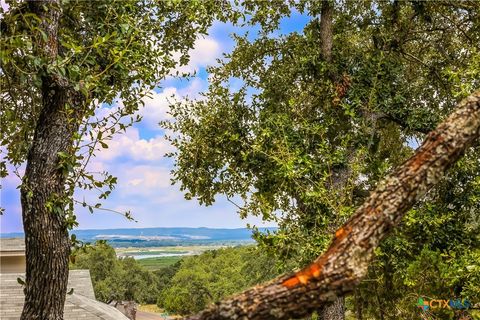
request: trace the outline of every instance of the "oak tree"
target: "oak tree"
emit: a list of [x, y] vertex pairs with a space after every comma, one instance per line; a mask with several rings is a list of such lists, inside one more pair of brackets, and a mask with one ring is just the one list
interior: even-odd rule
[[325, 253], [307, 266], [292, 274], [287, 274], [263, 285], [254, 287], [238, 295], [214, 304], [197, 315], [187, 318], [194, 320], [247, 319], [287, 319], [304, 317], [321, 308], [336, 298], [352, 291], [366, 273], [375, 249], [384, 238], [396, 227], [413, 204], [424, 196], [443, 176], [446, 170], [452, 165], [471, 147], [478, 144], [480, 136], [480, 91], [477, 91], [461, 102], [456, 110], [433, 131], [429, 133], [421, 146], [412, 157], [381, 181], [371, 194], [346, 223], [335, 232], [334, 238]]
[[[178, 65], [188, 63], [188, 53], [199, 34], [205, 34], [214, 18], [224, 19], [230, 14], [228, 1], [106, 1], [45, 0], [41, 1], [8, 1], [5, 9], [2, 4], [1, 39], [1, 144], [2, 148], [1, 175], [5, 176], [9, 168], [21, 175], [21, 200], [26, 249], [26, 273], [25, 300], [22, 319], [62, 319], [67, 283], [70, 248], [75, 242], [75, 237], [69, 238], [68, 230], [76, 225], [73, 194], [76, 188], [93, 189], [100, 192], [100, 198], [107, 198], [117, 179], [107, 173], [95, 174], [86, 171], [88, 160], [100, 149], [108, 147], [107, 140], [141, 118], [134, 113], [141, 107], [143, 98]], [[97, 110], [119, 101], [123, 102], [116, 108], [111, 108], [106, 117], [96, 114]], [[79, 202], [92, 211], [102, 205]], [[26, 163], [25, 174], [18, 173], [19, 166]]]
[[[172, 155], [175, 159], [174, 181], [181, 183], [187, 198], [196, 198], [202, 203], [210, 205], [217, 195], [224, 195], [238, 207], [241, 216], [252, 214], [278, 222], [279, 230], [272, 234], [256, 233], [259, 244], [282, 259], [285, 268], [301, 267], [325, 250], [336, 227], [347, 219], [380, 179], [412, 154], [414, 141], [419, 140], [452, 110], [459, 98], [465, 97], [479, 85], [479, 5], [474, 2], [441, 1], [434, 3], [414, 1], [327, 1], [270, 2], [246, 1], [241, 4], [250, 15], [247, 25], [259, 28], [258, 34], [234, 35], [236, 44], [232, 53], [227, 55], [220, 65], [210, 69], [210, 85], [202, 100], [173, 105], [172, 111], [175, 121], [163, 124], [178, 133], [170, 138], [178, 151]], [[304, 30], [279, 34], [282, 21], [299, 12], [308, 18]], [[466, 212], [475, 207], [473, 202], [463, 202]], [[469, 152], [469, 159], [475, 159], [478, 149]], [[437, 198], [422, 207], [441, 203]]]

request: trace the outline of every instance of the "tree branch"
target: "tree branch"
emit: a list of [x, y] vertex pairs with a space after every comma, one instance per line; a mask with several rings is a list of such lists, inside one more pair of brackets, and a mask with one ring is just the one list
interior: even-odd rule
[[238, 295], [213, 305], [197, 315], [187, 318], [193, 320], [245, 319], [256, 320], [302, 318], [344, 295], [352, 291], [366, 273], [368, 266], [374, 255], [374, 250], [379, 244], [400, 221], [406, 212], [432, 187], [438, 182], [448, 168], [459, 159], [466, 149], [474, 144], [480, 136], [480, 90], [461, 102], [450, 116], [433, 131], [428, 134], [424, 142], [414, 155], [395, 171], [378, 184], [377, 188], [347, 222], [336, 232], [332, 243], [326, 252], [305, 268], [293, 274], [282, 276], [266, 284], [254, 287]]
[[387, 114], [385, 113], [378, 118], [388, 120], [395, 123], [404, 129], [406, 129], [419, 133], [427, 134], [434, 129], [433, 124], [432, 127], [426, 126], [420, 126], [412, 127], [408, 124], [406, 120], [399, 117], [397, 117], [391, 114]]

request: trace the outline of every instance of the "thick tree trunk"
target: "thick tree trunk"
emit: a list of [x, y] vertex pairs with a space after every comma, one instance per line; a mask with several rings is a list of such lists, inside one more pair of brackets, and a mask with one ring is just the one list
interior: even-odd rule
[[[65, 80], [55, 75], [47, 74], [42, 77], [42, 108], [37, 123], [31, 148], [28, 154], [26, 169], [21, 189], [21, 200], [26, 249], [26, 279], [25, 302], [21, 320], [40, 319], [63, 319], [63, 312], [67, 289], [68, 271], [68, 260], [70, 252], [70, 243], [64, 213], [65, 204], [64, 200], [66, 177], [59, 168], [58, 152], [73, 153], [72, 136], [78, 129], [79, 120], [74, 117], [82, 107], [83, 98], [69, 87]], [[39, 40], [36, 44], [37, 53], [52, 62], [56, 59], [58, 48], [57, 30], [60, 13], [59, 2], [53, 1], [30, 2], [28, 8], [42, 20], [41, 27], [47, 36], [47, 40]], [[76, 106], [77, 111], [67, 113], [67, 107]]]
[[64, 111], [65, 104], [69, 101], [68, 92], [58, 87], [45, 88], [43, 107], [36, 129], [32, 147], [28, 154], [27, 165], [21, 192], [22, 210], [26, 249], [26, 293], [22, 319], [63, 319], [63, 310], [65, 299], [68, 276], [68, 261], [70, 250], [70, 244], [64, 214], [64, 204], [62, 200], [65, 194], [65, 178], [58, 168], [58, 152], [69, 152], [71, 148], [72, 130]]
[[363, 204], [343, 226], [337, 230], [333, 241], [328, 250], [310, 265], [295, 274], [282, 276], [264, 285], [254, 287], [236, 296], [215, 304], [197, 315], [188, 318], [197, 320], [230, 319], [245, 319], [256, 320], [301, 318], [309, 315], [339, 297], [351, 292], [366, 273], [375, 248], [401, 220], [405, 213], [433, 186], [438, 182], [448, 168], [459, 159], [466, 149], [480, 138], [480, 90], [459, 104], [458, 108], [441, 124], [427, 136], [425, 141], [413, 156], [380, 183]]

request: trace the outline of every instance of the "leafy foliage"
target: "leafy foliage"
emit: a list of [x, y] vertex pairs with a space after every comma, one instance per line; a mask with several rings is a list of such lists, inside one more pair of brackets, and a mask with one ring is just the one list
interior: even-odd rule
[[[247, 1], [243, 3], [249, 15], [245, 24], [259, 28], [257, 35], [234, 35], [236, 46], [218, 66], [210, 68], [211, 84], [201, 99], [172, 105], [171, 113], [176, 120], [162, 124], [177, 133], [170, 138], [178, 151], [170, 155], [175, 159], [174, 181], [181, 183], [187, 199], [193, 198], [209, 206], [219, 193], [237, 201], [240, 216], [257, 215], [277, 222], [280, 228], [276, 233], [256, 234], [262, 248], [279, 257], [284, 270], [299, 267], [320, 254], [327, 245], [336, 226], [346, 220], [379, 179], [408, 157], [417, 141], [451, 110], [457, 101], [479, 86], [480, 8], [478, 2], [364, 1], [335, 1], [334, 30], [332, 61], [326, 61], [320, 52], [321, 34], [318, 17], [322, 3], [318, 0], [283, 3]], [[370, 307], [371, 315], [384, 319], [412, 319], [416, 301], [401, 300], [410, 294], [447, 294], [451, 286], [459, 288], [456, 294], [474, 299], [480, 298], [468, 279], [477, 279], [476, 269], [470, 267], [478, 248], [478, 221], [472, 213], [478, 211], [478, 176], [480, 168], [477, 147], [469, 150], [467, 159], [459, 163], [436, 189], [410, 213], [404, 226], [383, 244], [369, 277], [362, 287], [362, 304]], [[436, 264], [446, 277], [423, 287], [405, 277], [429, 262]], [[296, 10], [310, 18], [302, 32], [278, 33], [280, 22]], [[394, 307], [398, 301], [403, 301], [404, 312]], [[459, 265], [464, 272], [453, 276]], [[388, 298], [392, 307], [382, 305]]]
[[275, 266], [275, 261], [260, 252], [254, 247], [238, 247], [214, 250], [205, 252], [200, 255], [185, 258], [176, 272], [161, 292], [157, 304], [170, 312], [182, 314], [188, 314], [200, 311], [210, 303], [221, 299], [254, 285], [272, 279], [278, 272]]
[[98, 241], [94, 245], [78, 249], [74, 256], [74, 263], [70, 264], [72, 269], [89, 269], [91, 275], [95, 293], [97, 299], [104, 302], [127, 300], [132, 300], [142, 303], [155, 303], [158, 292], [158, 279], [152, 272], [148, 271], [141, 266], [134, 259], [129, 257], [121, 259], [117, 258], [115, 250], [103, 241]]
[[97, 299], [104, 302], [115, 300], [133, 300], [139, 303], [148, 304], [157, 303], [159, 307], [174, 313], [187, 314], [202, 310], [206, 305], [251, 286], [271, 279], [278, 274], [275, 260], [252, 246], [244, 246], [213, 250], [207, 251], [197, 256], [186, 257], [175, 263], [152, 272], [142, 267], [140, 263], [132, 258], [117, 258], [115, 250], [104, 241], [98, 241], [93, 245], [85, 246], [76, 250], [72, 256], [71, 269], [89, 269]]
[[[7, 176], [7, 164], [13, 165], [14, 173], [20, 176], [18, 168], [25, 161], [34, 138], [34, 134], [42, 107], [42, 93], [47, 79], [54, 79], [71, 93], [83, 96], [81, 104], [64, 106], [69, 122], [79, 124], [80, 130], [74, 134], [70, 149], [58, 154], [58, 167], [68, 178], [66, 184], [68, 192], [63, 196], [48, 201], [51, 212], [65, 213], [67, 226], [71, 228], [77, 224], [74, 209], [75, 202], [91, 210], [101, 209], [101, 203], [90, 203], [73, 199], [75, 188], [97, 191], [99, 199], [104, 199], [110, 194], [117, 179], [106, 172], [87, 172], [87, 163], [96, 152], [108, 147], [108, 141], [116, 134], [124, 132], [132, 124], [141, 120], [137, 112], [153, 88], [179, 65], [185, 65], [189, 59], [188, 53], [198, 36], [206, 33], [214, 18], [222, 20], [229, 18], [236, 19], [229, 3], [222, 1], [122, 1], [110, 0], [96, 1], [94, 7], [87, 1], [66, 0], [51, 10], [59, 10], [60, 18], [57, 39], [53, 39], [58, 52], [53, 61], [45, 55], [39, 45], [41, 39], [48, 40], [43, 27], [45, 22], [29, 10], [29, 3], [22, 1], [9, 1], [9, 10], [1, 9], [1, 89], [0, 102], [2, 159], [0, 163], [0, 176]], [[125, 217], [132, 218], [128, 211]]]
[[[473, 150], [452, 169], [438, 189], [432, 191], [415, 209], [410, 211], [400, 229], [384, 242], [377, 252], [377, 260], [371, 267], [367, 279], [361, 284], [357, 299], [357, 308], [361, 308], [364, 314], [376, 317], [382, 316], [386, 319], [409, 319], [419, 314], [414, 302], [420, 297], [436, 297], [444, 299], [464, 298], [476, 304], [480, 296], [478, 285], [479, 274], [478, 263], [480, 243], [480, 225], [476, 213], [480, 203], [477, 199], [479, 191], [478, 182], [479, 171], [478, 160], [478, 150]], [[445, 319], [454, 319], [455, 315], [451, 310], [442, 314], [442, 309], [432, 315]], [[372, 300], [372, 292], [376, 293]]]

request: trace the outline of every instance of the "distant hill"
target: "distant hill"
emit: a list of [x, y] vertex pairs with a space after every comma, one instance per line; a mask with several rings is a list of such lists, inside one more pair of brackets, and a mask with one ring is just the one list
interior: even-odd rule
[[[93, 242], [97, 240], [105, 240], [111, 245], [115, 247], [154, 247], [184, 245], [220, 245], [224, 244], [229, 245], [253, 242], [251, 230], [246, 228], [231, 229], [201, 228], [182, 228], [140, 228], [108, 229], [74, 230], [73, 232], [79, 240], [86, 242]], [[2, 233], [0, 237], [23, 237], [24, 233]], [[262, 228], [261, 231], [273, 231], [277, 228]]]

